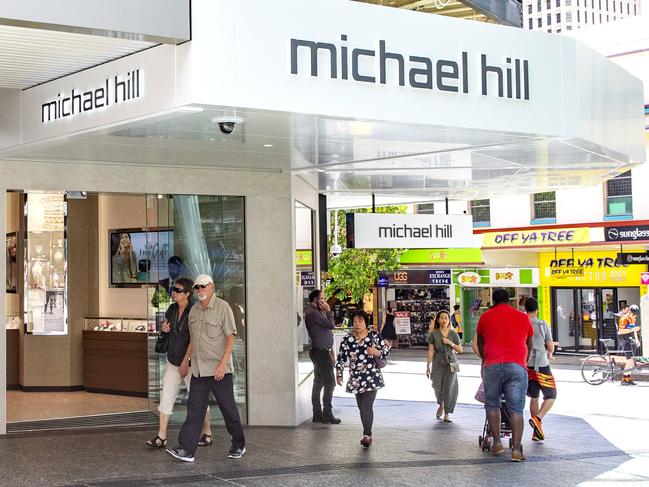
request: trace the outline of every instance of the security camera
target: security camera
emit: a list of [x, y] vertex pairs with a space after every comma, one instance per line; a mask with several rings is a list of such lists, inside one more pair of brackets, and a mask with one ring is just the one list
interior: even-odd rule
[[342, 253], [342, 249], [340, 245], [336, 244], [335, 244], [331, 247], [330, 251], [333, 257], [340, 255]]
[[232, 134], [235, 130], [237, 125], [243, 124], [243, 118], [236, 116], [222, 116], [220, 117], [211, 118], [211, 122], [217, 124], [219, 129], [224, 135], [228, 135]]

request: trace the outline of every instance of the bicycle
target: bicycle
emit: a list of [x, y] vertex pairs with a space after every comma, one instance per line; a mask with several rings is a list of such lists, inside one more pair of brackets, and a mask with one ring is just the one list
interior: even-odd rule
[[[585, 382], [591, 385], [600, 385], [608, 380], [612, 382], [619, 381], [624, 373], [640, 373], [649, 366], [649, 357], [632, 357], [636, 360], [633, 368], [624, 371], [626, 361], [623, 350], [609, 350], [609, 344], [614, 340], [606, 339], [599, 339], [604, 348], [604, 354], [594, 354], [590, 355], [583, 360], [581, 368], [581, 375]], [[622, 354], [621, 356], [612, 354]]]

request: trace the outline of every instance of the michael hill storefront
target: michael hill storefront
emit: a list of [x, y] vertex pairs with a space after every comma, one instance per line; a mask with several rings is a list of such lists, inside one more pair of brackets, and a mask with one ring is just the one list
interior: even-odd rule
[[[321, 215], [319, 196], [343, 193], [430, 194], [441, 189], [470, 200], [466, 187], [485, 192], [506, 181], [512, 186], [531, 183], [538, 171], [551, 169], [557, 186], [580, 179], [581, 164], [599, 163], [601, 177], [643, 159], [642, 116], [635, 116], [643, 95], [639, 81], [573, 39], [342, 1], [224, 2], [193, 0], [191, 40], [178, 45], [163, 44], [34, 86], [0, 91], [0, 113], [16, 115], [0, 120], [0, 233], [22, 233], [19, 194], [58, 194], [64, 198], [59, 207], [68, 210], [72, 250], [96, 256], [96, 275], [70, 265], [66, 296], [59, 293], [64, 280], [52, 277], [57, 303], [68, 303], [68, 329], [56, 336], [34, 334], [25, 329], [26, 311], [8, 292], [0, 305], [0, 314], [18, 318], [23, 387], [76, 387], [82, 385], [84, 363], [81, 342], [89, 312], [79, 308], [89, 302], [102, 318], [119, 307], [135, 333], [142, 325], [129, 318], [147, 318], [124, 304], [135, 294], [145, 308], [150, 301], [143, 290], [109, 286], [109, 229], [166, 232], [181, 221], [209, 228], [214, 238], [208, 246], [201, 238], [186, 242], [187, 259], [202, 264], [196, 271], [212, 271], [216, 257], [225, 263], [214, 272], [232, 275], [240, 271], [245, 315], [245, 400], [248, 425], [297, 425], [310, 416], [310, 379], [299, 380], [295, 293], [296, 257], [295, 225], [296, 201]], [[134, 196], [143, 203], [137, 210], [121, 204], [122, 224], [69, 196], [82, 192], [94, 199]], [[630, 90], [623, 104], [609, 96], [604, 83], [581, 91], [594, 70]], [[6, 432], [6, 362], [0, 364], [0, 435]], [[59, 265], [60, 247], [46, 255], [34, 254], [34, 263]], [[10, 284], [25, 289], [25, 280], [14, 281], [10, 257], [0, 265]], [[314, 237], [312, 268], [319, 277], [321, 241]], [[131, 272], [135, 280], [151, 271], [144, 257]], [[160, 206], [174, 198], [173, 226]], [[430, 33], [459, 41], [440, 45]], [[7, 237], [0, 250], [13, 252], [14, 241]], [[556, 72], [559, 53], [570, 62], [563, 63], [561, 77]], [[25, 256], [27, 242], [17, 239], [17, 252]], [[570, 165], [553, 166], [560, 156], [570, 157]], [[6, 356], [7, 336], [1, 335], [0, 355]], [[611, 118], [592, 120], [589, 113], [606, 113]], [[180, 196], [190, 196], [199, 205], [185, 204]], [[613, 135], [618, 127], [627, 134], [623, 139]], [[235, 198], [237, 209], [222, 203]], [[226, 240], [232, 232], [242, 244]], [[90, 226], [83, 224], [92, 214], [96, 221]], [[189, 228], [172, 233], [193, 235]], [[552, 155], [540, 162], [536, 154]], [[211, 206], [213, 213], [196, 211]], [[47, 291], [35, 293], [47, 299]]]

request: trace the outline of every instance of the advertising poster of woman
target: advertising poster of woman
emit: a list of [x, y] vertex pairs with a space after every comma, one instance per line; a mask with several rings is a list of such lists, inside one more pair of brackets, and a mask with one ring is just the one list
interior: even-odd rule
[[17, 254], [17, 232], [13, 232], [6, 235], [6, 293], [17, 293], [18, 277]]

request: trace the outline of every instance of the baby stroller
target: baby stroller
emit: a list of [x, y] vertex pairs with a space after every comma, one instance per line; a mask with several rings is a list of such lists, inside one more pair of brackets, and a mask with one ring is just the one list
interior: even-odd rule
[[[500, 432], [500, 438], [509, 438], [508, 444], [511, 449], [513, 445], [513, 440], [511, 431], [510, 414], [503, 394], [501, 395], [500, 402], [501, 423]], [[490, 429], [488, 422], [485, 418], [482, 434], [479, 437], [479, 445], [483, 451], [490, 451], [493, 444], [493, 434]], [[475, 397], [478, 401], [484, 403], [485, 402], [482, 382]]]

